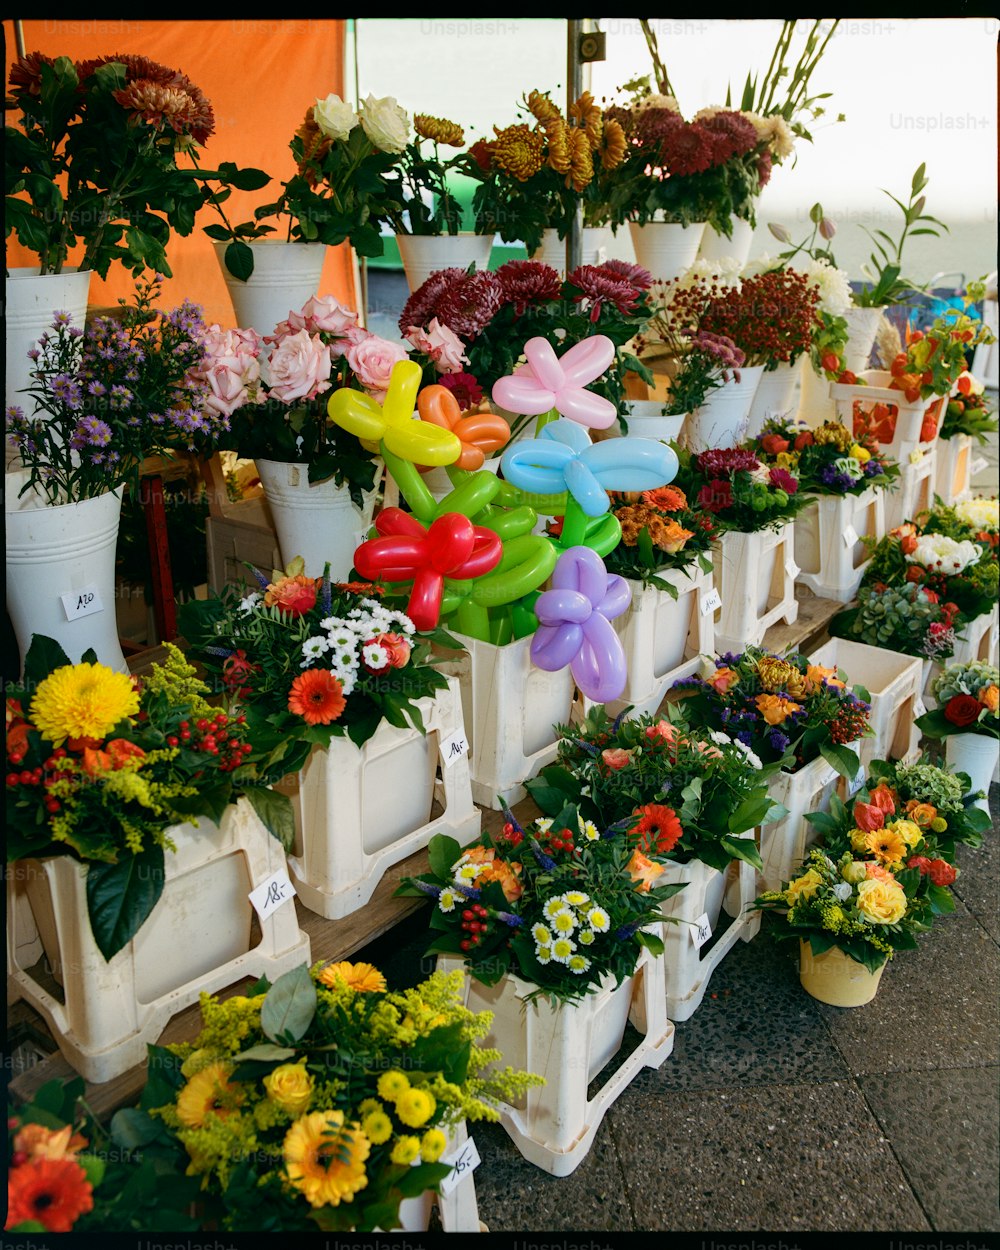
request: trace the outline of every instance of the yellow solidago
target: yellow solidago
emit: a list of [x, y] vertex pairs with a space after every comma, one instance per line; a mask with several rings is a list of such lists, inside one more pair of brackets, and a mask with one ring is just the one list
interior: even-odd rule
[[173, 643], [164, 644], [168, 654], [166, 661], [154, 665], [143, 679], [143, 686], [148, 692], [165, 694], [171, 705], [190, 703], [192, 718], [214, 717], [218, 710], [204, 698], [211, 690], [198, 676], [196, 668], [188, 662], [183, 654]]
[[81, 663], [58, 668], [40, 683], [31, 704], [29, 717], [42, 736], [58, 747], [68, 738], [105, 738], [118, 723], [138, 713], [139, 699], [131, 677], [99, 664]]

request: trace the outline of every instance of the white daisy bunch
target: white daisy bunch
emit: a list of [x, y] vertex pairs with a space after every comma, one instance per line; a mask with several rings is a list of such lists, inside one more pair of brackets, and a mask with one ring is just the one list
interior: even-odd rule
[[592, 947], [600, 935], [608, 932], [611, 921], [607, 911], [595, 903], [585, 891], [572, 890], [550, 897], [543, 906], [544, 921], [532, 925], [531, 935], [535, 945], [535, 957], [542, 966], [554, 962], [562, 964], [571, 972], [581, 976], [591, 967], [591, 960], [585, 952]]
[[328, 616], [320, 622], [321, 633], [303, 641], [301, 667], [306, 668], [319, 661], [327, 665], [342, 684], [345, 697], [350, 695], [354, 689], [362, 666], [369, 672], [378, 673], [392, 666], [400, 666], [408, 660], [410, 649], [409, 640], [415, 632], [415, 626], [407, 615], [387, 608], [376, 599], [365, 599], [344, 617]]

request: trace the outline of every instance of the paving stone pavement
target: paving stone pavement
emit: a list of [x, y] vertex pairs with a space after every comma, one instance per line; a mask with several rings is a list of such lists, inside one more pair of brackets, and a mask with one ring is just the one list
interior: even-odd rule
[[[555, 1178], [523, 1158], [500, 1125], [470, 1125], [483, 1161], [475, 1173], [480, 1216], [492, 1233], [637, 1233], [665, 1230], [719, 1235], [766, 1229], [808, 1235], [822, 1232], [915, 1233], [917, 1245], [958, 1246], [954, 1239], [931, 1240], [929, 1233], [979, 1235], [982, 1249], [1000, 1229], [1000, 1029], [999, 786], [990, 793], [994, 827], [979, 850], [960, 849], [959, 909], [886, 968], [876, 999], [862, 1009], [838, 1009], [815, 1001], [801, 990], [790, 948], [763, 931], [751, 943], [738, 942], [716, 971], [704, 1001], [690, 1020], [676, 1024], [674, 1051], [659, 1070], [643, 1069], [609, 1110], [585, 1161], [567, 1178]], [[431, 971], [425, 915], [421, 913], [358, 956], [380, 964], [393, 985], [412, 984]], [[640, 1039], [630, 1025], [621, 1055], [596, 1079], [589, 1096]]]

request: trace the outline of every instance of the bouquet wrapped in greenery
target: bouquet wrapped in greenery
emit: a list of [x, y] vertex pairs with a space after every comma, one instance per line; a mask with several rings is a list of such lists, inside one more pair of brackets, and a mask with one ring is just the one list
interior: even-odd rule
[[769, 466], [758, 459], [754, 452], [743, 448], [713, 449], [698, 453], [682, 450], [678, 452], [679, 468], [673, 484], [701, 508], [712, 513], [721, 531], [754, 532], [769, 528], [778, 528], [794, 518], [809, 500], [800, 492], [798, 478], [787, 469]]
[[716, 522], [711, 514], [691, 506], [683, 491], [672, 485], [643, 492], [639, 500], [628, 502], [613, 501], [612, 511], [619, 521], [622, 532], [621, 542], [604, 559], [609, 571], [666, 591], [677, 599], [677, 589], [658, 575], [664, 572], [693, 570], [696, 566], [706, 573], [712, 571], [711, 548], [717, 536]]
[[785, 416], [766, 420], [759, 435], [748, 444], [758, 460], [775, 467], [783, 468], [796, 475], [801, 490], [809, 494], [827, 496], [859, 495], [872, 486], [884, 488], [899, 478], [899, 467], [882, 453], [877, 442], [863, 435], [856, 440], [843, 424], [832, 420], [812, 429]]
[[1000, 736], [1000, 672], [996, 666], [982, 661], [973, 661], [968, 663], [949, 665], [932, 681], [931, 692], [939, 706], [917, 718], [916, 723], [926, 738], [941, 739], [957, 734], [973, 733], [996, 738]]

